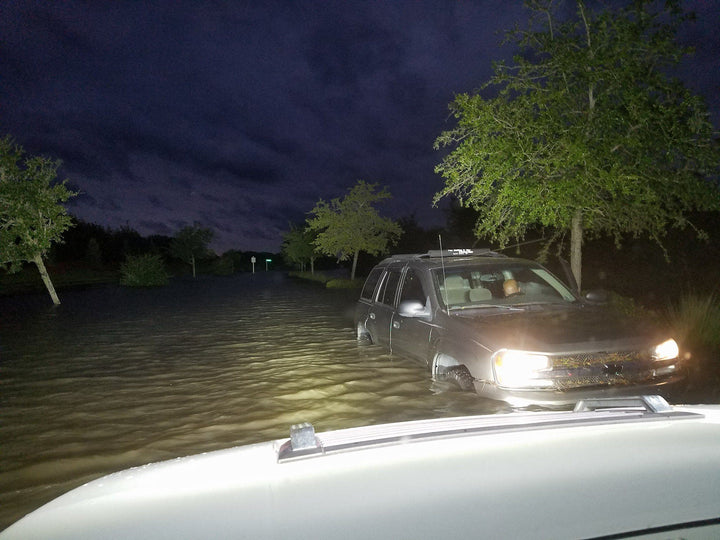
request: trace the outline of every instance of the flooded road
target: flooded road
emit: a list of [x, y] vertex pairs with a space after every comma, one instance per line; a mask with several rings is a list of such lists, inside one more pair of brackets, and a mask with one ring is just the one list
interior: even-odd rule
[[377, 347], [357, 345], [352, 327], [352, 307], [358, 291], [330, 291], [316, 284], [292, 280], [277, 272], [175, 281], [166, 288], [141, 290], [117, 287], [61, 292], [61, 306], [53, 307], [46, 295], [0, 298], [0, 530], [51, 499], [94, 478], [135, 465], [239, 445], [288, 437], [291, 423], [312, 422], [318, 431], [421, 418], [504, 412], [503, 406], [430, 379], [428, 371], [414, 362], [388, 355]]

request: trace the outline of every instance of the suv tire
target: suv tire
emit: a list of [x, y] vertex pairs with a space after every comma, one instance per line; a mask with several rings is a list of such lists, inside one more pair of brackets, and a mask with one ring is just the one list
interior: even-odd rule
[[370, 334], [365, 328], [363, 324], [358, 324], [356, 332], [357, 341], [359, 345], [372, 345], [372, 339]]
[[458, 366], [453, 366], [446, 369], [443, 374], [443, 377], [456, 383], [464, 391], [475, 391], [474, 378], [469, 371], [466, 366], [462, 365]]

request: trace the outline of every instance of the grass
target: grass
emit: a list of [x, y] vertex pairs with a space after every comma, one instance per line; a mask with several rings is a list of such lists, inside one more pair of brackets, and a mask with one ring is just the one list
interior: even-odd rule
[[364, 279], [357, 279], [353, 280], [347, 279], [331, 279], [326, 282], [326, 288], [343, 289], [357, 289], [361, 288], [364, 283]]
[[312, 281], [324, 284], [326, 288], [339, 289], [350, 289], [361, 288], [364, 282], [364, 279], [357, 279], [353, 280], [340, 278], [333, 278], [326, 275], [321, 272], [314, 272], [316, 273], [293, 271], [288, 274], [289, 276]]
[[[70, 288], [112, 283], [117, 284], [119, 280], [119, 274], [117, 270], [107, 269], [99, 270], [82, 267], [66, 267], [58, 268], [50, 267], [48, 270], [54, 286], [58, 290]], [[37, 269], [30, 265], [19, 272], [11, 274], [0, 270], [0, 295], [7, 295], [38, 292], [45, 292], [46, 288]]]
[[674, 331], [681, 345], [715, 351], [720, 350], [720, 304], [717, 294], [713, 293], [708, 295], [690, 294], [685, 295], [676, 303], [667, 308], [666, 317], [668, 324]]
[[622, 316], [636, 318], [645, 318], [657, 319], [660, 317], [657, 312], [651, 310], [645, 307], [631, 297], [625, 296], [612, 292], [610, 292], [608, 301], [610, 308]]
[[684, 358], [688, 376], [684, 393], [680, 395], [676, 401], [687, 402], [717, 403], [720, 398], [720, 304], [716, 293], [702, 295], [691, 293], [683, 296], [675, 303], [669, 306], [665, 313], [667, 325], [673, 330], [680, 347], [681, 354]]
[[291, 277], [312, 281], [320, 283], [325, 284], [331, 279], [321, 272], [316, 272], [312, 273], [310, 272], [292, 271], [287, 274]]

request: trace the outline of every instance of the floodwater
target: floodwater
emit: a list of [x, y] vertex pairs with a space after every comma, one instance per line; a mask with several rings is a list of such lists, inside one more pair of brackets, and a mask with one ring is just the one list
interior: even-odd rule
[[432, 381], [426, 368], [405, 359], [387, 355], [378, 347], [357, 345], [352, 326], [352, 310], [357, 291], [330, 291], [316, 284], [292, 280], [275, 271], [225, 277], [178, 280], [159, 290], [110, 287], [60, 292], [61, 306], [53, 306], [46, 295], [0, 298], [0, 530], [51, 499], [94, 478], [132, 466], [240, 445], [288, 437], [290, 424], [312, 422], [318, 431], [432, 417], [507, 412], [500, 404], [460, 391], [448, 383]]

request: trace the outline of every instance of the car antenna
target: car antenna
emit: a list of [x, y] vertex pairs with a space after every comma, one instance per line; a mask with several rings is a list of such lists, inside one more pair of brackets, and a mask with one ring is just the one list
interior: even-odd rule
[[442, 289], [444, 302], [448, 316], [450, 316], [449, 306], [447, 292], [447, 288], [445, 268], [441, 234], [438, 234], [438, 239], [439, 243], [441, 264], [443, 277], [443, 285]]

